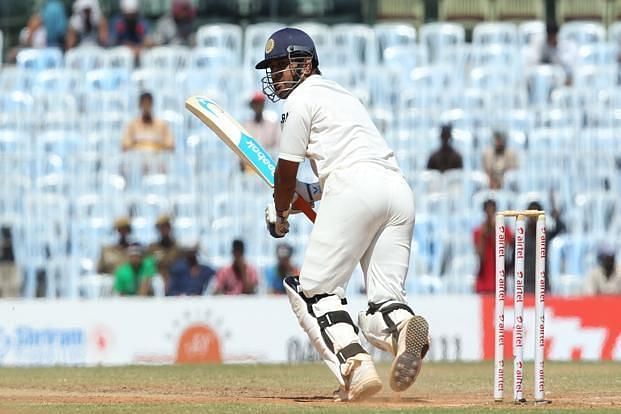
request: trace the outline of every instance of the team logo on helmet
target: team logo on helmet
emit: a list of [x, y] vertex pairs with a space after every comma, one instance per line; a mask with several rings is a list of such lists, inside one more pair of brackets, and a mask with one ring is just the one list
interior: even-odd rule
[[269, 54], [274, 48], [275, 44], [274, 40], [271, 37], [267, 42], [265, 48], [265, 53]]

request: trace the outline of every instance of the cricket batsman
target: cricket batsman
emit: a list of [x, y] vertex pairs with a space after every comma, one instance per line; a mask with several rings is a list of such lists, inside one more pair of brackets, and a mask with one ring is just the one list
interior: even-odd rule
[[[414, 313], [407, 303], [404, 287], [408, 266], [415, 216], [413, 192], [405, 180], [392, 151], [378, 131], [361, 102], [338, 84], [322, 78], [314, 42], [305, 32], [294, 28], [284, 28], [272, 34], [266, 43], [264, 59], [256, 65], [256, 69], [266, 69], [262, 90], [274, 102], [285, 99], [279, 157], [275, 174], [274, 203], [266, 208], [266, 219], [271, 235], [278, 238], [285, 236], [289, 229], [288, 219], [296, 192], [309, 202], [321, 201], [299, 277], [286, 277], [284, 283], [292, 308], [301, 326], [341, 385], [334, 398], [340, 401], [364, 399], [380, 391], [382, 386], [371, 357], [359, 342], [359, 328], [371, 344], [394, 355], [390, 373], [390, 387], [399, 393], [414, 384], [429, 346], [427, 320]], [[345, 288], [357, 263], [362, 265], [368, 297], [368, 310], [360, 312], [357, 326], [346, 310]], [[309, 184], [296, 180], [299, 164], [308, 157], [320, 182]]]

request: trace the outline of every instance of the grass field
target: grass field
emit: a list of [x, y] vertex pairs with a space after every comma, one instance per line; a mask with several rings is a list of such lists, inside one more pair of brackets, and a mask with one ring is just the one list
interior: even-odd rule
[[[402, 395], [393, 394], [387, 387], [376, 397], [361, 403], [333, 403], [330, 397], [337, 381], [322, 364], [295, 365], [241, 365], [141, 366], [114, 368], [0, 368], [0, 414], [15, 413], [175, 413], [359, 413], [440, 412], [453, 411], [473, 413], [478, 412], [603, 412], [621, 411], [621, 363], [556, 363], [546, 362], [546, 397], [553, 402], [544, 406], [525, 405], [517, 406], [510, 402], [510, 380], [506, 385], [506, 403], [492, 403], [492, 363], [430, 363], [425, 366], [416, 384]], [[527, 398], [532, 396], [532, 374], [526, 378]], [[379, 365], [379, 370], [385, 384], [389, 365]]]

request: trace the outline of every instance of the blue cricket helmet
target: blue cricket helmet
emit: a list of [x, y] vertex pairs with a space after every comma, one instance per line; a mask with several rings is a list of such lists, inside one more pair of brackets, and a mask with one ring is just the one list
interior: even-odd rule
[[256, 64], [255, 69], [266, 69], [270, 61], [291, 56], [299, 56], [308, 55], [313, 57], [313, 61], [316, 68], [318, 65], [318, 59], [314, 43], [310, 36], [300, 29], [287, 27], [277, 31], [270, 36], [266, 43], [264, 59]]

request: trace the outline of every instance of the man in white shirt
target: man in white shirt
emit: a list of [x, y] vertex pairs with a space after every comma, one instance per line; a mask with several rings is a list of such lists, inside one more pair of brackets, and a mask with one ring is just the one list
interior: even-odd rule
[[[266, 217], [271, 235], [282, 238], [289, 230], [288, 218], [295, 192], [309, 201], [322, 199], [299, 278], [285, 278], [285, 287], [293, 309], [301, 325], [324, 360], [336, 376], [341, 386], [336, 396], [337, 400], [360, 400], [379, 392], [382, 386], [370, 356], [359, 342], [358, 329], [345, 309], [345, 288], [357, 263], [361, 264], [367, 288], [369, 308], [359, 314], [358, 325], [371, 344], [395, 355], [390, 375], [390, 386], [395, 391], [404, 391], [415, 381], [428, 348], [428, 325], [423, 317], [417, 315], [407, 306], [404, 284], [407, 273], [414, 222], [414, 195], [403, 177], [393, 153], [380, 134], [360, 101], [336, 83], [322, 78], [313, 40], [299, 29], [285, 28], [274, 33], [266, 42], [265, 59], [256, 65], [256, 69], [265, 69], [264, 92], [271, 101], [286, 99], [281, 120], [282, 129], [279, 157], [275, 174], [274, 203], [267, 208]], [[305, 184], [295, 180], [299, 165], [307, 157], [319, 179], [319, 184]]]

